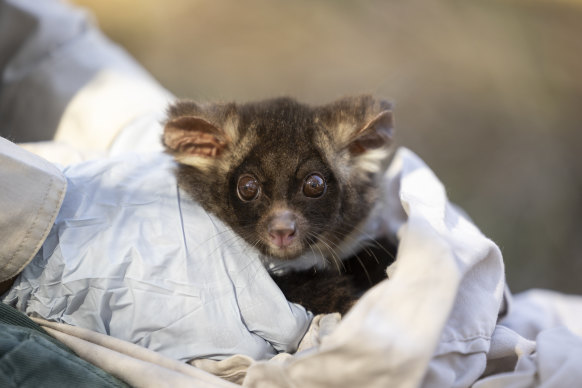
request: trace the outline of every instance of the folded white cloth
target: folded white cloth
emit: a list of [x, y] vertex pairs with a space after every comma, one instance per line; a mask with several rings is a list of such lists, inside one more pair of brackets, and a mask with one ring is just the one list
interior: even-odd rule
[[[238, 353], [262, 360], [280, 351], [293, 352], [307, 328], [311, 317], [303, 308], [287, 302], [266, 273], [254, 251], [178, 189], [173, 172], [174, 162], [162, 153], [133, 155], [79, 164], [63, 170], [68, 182], [67, 194], [54, 227], [44, 245], [3, 300], [30, 314], [91, 329], [133, 342], [181, 360], [203, 357], [222, 359]], [[400, 241], [396, 265], [390, 268], [390, 278], [368, 292], [333, 332], [321, 340], [318, 353], [288, 358], [282, 372], [279, 363], [254, 364], [248, 371], [247, 383], [262, 382], [300, 381], [316, 386], [323, 370], [342, 370], [326, 376], [325, 384], [344, 386], [384, 386], [389, 383], [416, 386], [424, 380], [430, 385], [466, 385], [476, 380], [484, 370], [487, 353], [503, 299], [504, 283], [503, 263], [498, 248], [448, 202], [444, 188], [427, 166], [409, 150], [399, 149], [384, 179], [384, 195], [364, 229], [365, 235], [377, 235], [379, 231], [397, 234]], [[275, 364], [277, 373], [268, 372]]]
[[162, 153], [147, 155], [130, 155], [98, 161], [87, 162], [63, 169], [68, 182], [67, 193], [55, 224], [40, 251], [17, 279], [11, 291], [3, 297], [3, 301], [16, 306], [30, 315], [87, 328], [132, 342], [184, 361], [200, 357], [219, 359], [240, 353], [262, 360], [281, 351], [293, 352], [307, 329], [312, 317], [304, 308], [287, 302], [262, 265], [256, 253], [228, 228], [178, 189], [171, 157]]
[[[509, 314], [500, 320], [499, 313], [507, 310], [503, 263], [499, 249], [449, 202], [442, 185], [426, 165], [409, 150], [399, 149], [384, 181], [384, 195], [364, 229], [365, 234], [394, 233], [400, 241], [397, 262], [389, 268], [390, 278], [368, 292], [340, 322], [337, 316], [317, 317], [296, 354], [283, 354], [262, 362], [277, 352], [293, 353], [307, 329], [312, 317], [302, 308], [287, 302], [271, 280], [254, 252], [231, 232], [178, 189], [173, 173], [174, 163], [166, 154], [132, 155], [81, 164], [64, 169], [68, 187], [61, 213], [41, 250], [3, 299], [28, 313], [110, 334], [182, 361], [205, 356], [222, 362], [198, 361], [194, 365], [250, 387], [350, 387], [357, 386], [442, 387], [571, 386], [582, 378], [576, 363], [582, 353], [581, 325], [582, 298], [535, 290], [518, 296], [509, 306]], [[60, 335], [66, 343], [92, 362], [126, 381], [142, 381], [139, 376], [145, 356], [136, 356], [132, 347], [115, 344], [111, 350], [132, 368], [120, 368], [109, 360], [114, 354], [105, 350], [110, 340], [92, 344]], [[214, 384], [206, 376], [184, 370], [179, 384]], [[176, 367], [167, 359], [148, 356], [146, 361], [174, 371]], [[155, 386], [163, 381], [148, 375], [148, 382]]]

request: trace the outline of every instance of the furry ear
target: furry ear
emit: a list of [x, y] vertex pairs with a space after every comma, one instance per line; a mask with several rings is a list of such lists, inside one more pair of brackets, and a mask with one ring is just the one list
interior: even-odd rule
[[231, 141], [226, 133], [203, 118], [192, 116], [183, 116], [172, 119], [166, 123], [163, 136], [163, 142], [169, 152], [173, 154], [178, 160], [193, 157], [200, 157], [213, 158], [219, 156], [225, 149]]
[[343, 98], [320, 108], [318, 112], [318, 118], [329, 130], [338, 150], [348, 150], [352, 156], [358, 156], [372, 150], [388, 148], [392, 144], [393, 125], [391, 105], [388, 101], [374, 98], [370, 95], [360, 95]]
[[369, 150], [371, 150], [386, 147], [390, 145], [392, 141], [393, 131], [393, 127], [392, 110], [383, 110], [370, 120], [363, 125], [360, 129], [355, 132], [348, 145], [349, 152], [353, 155], [359, 155]]
[[238, 122], [235, 104], [225, 104], [199, 105], [192, 101], [184, 100], [171, 105], [168, 109], [168, 119], [165, 125], [162, 141], [166, 149], [178, 162], [204, 170], [220, 161], [236, 140]]
[[342, 155], [348, 158], [349, 162], [345, 167], [353, 174], [360, 175], [366, 180], [371, 173], [375, 175], [383, 172], [387, 166], [393, 153], [393, 119], [391, 103], [385, 100], [374, 98], [370, 94], [346, 97], [319, 108], [316, 120], [325, 127], [330, 138], [333, 149], [327, 149], [331, 160], [336, 155]]

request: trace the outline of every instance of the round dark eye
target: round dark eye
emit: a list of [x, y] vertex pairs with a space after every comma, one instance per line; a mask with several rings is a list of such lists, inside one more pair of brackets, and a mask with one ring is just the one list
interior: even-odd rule
[[257, 198], [260, 191], [260, 185], [256, 178], [250, 175], [243, 175], [238, 179], [237, 189], [237, 193], [240, 199], [244, 201], [251, 201]]
[[305, 180], [303, 187], [303, 192], [305, 196], [312, 198], [316, 198], [321, 196], [325, 193], [326, 187], [326, 183], [324, 179], [320, 174], [315, 173], [308, 176]]

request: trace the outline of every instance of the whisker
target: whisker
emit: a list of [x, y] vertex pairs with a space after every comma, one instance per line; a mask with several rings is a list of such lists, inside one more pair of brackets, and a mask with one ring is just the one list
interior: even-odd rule
[[326, 239], [323, 235], [319, 235], [318, 237], [317, 235], [318, 240], [327, 247], [328, 251], [330, 252], [331, 258], [336, 267], [338, 271], [338, 273], [342, 273], [342, 268], [345, 272], [345, 267], [343, 262], [339, 256], [338, 257], [337, 253], [330, 244], [336, 245], [333, 242], [328, 239]]
[[230, 229], [227, 228], [227, 229], [222, 230], [215, 233], [210, 236], [204, 240], [199, 242], [195, 249], [197, 249], [210, 242], [211, 240], [219, 238], [220, 236], [229, 232], [230, 232]]
[[[308, 243], [308, 246], [313, 254], [314, 258], [315, 257], [318, 255], [315, 252], [313, 248], [313, 245], [310, 243]], [[314, 270], [317, 271], [317, 266], [314, 266]]]
[[365, 265], [359, 256], [360, 255], [353, 255], [361, 266], [367, 278], [369, 283], [372, 284], [373, 282], [371, 277]]
[[392, 252], [391, 252], [382, 245], [376, 238], [365, 232], [359, 227], [354, 225], [354, 229], [360, 233], [368, 239], [367, 241], [368, 241], [372, 242], [375, 246], [383, 251], [387, 254], [393, 259], [395, 259], [395, 258]]
[[330, 252], [336, 261], [341, 264], [342, 267], [345, 271], [345, 265], [344, 267], [343, 261], [335, 249], [339, 248], [338, 244], [335, 243], [328, 238], [324, 236], [320, 236], [320, 240], [329, 248]]
[[[376, 254], [375, 255], [374, 251], [367, 248], [364, 248], [367, 253], [375, 259], [376, 264], [380, 264], [380, 261]], [[389, 253], [389, 255], [393, 260], [394, 258], [392, 253]]]
[[321, 248], [317, 243], [318, 239], [319, 241], [318, 236], [317, 236], [312, 233], [308, 234], [316, 241], [316, 243], [311, 245], [315, 246], [319, 252], [322, 259], [324, 263], [328, 263], [327, 257], [326, 256], [321, 249]]
[[226, 247], [230, 248], [230, 247], [234, 246], [234, 242], [235, 243], [241, 239], [241, 237], [235, 234], [234, 234], [227, 239], [219, 242], [214, 249], [209, 252], [208, 255], [210, 256], [217, 252], [220, 249]]
[[[361, 234], [361, 235], [367, 239], [357, 242], [357, 246], [360, 249], [365, 250], [369, 255], [374, 257], [379, 264], [379, 259], [373, 252], [367, 249], [371, 245], [366, 245], [366, 243], [370, 243], [373, 246], [379, 249], [385, 253], [393, 260], [395, 260], [394, 254], [390, 251], [383, 245], [374, 237], [368, 233], [364, 232], [360, 227], [356, 226], [352, 226], [354, 230]], [[342, 239], [349, 236], [350, 232], [346, 232], [334, 231], [334, 233]], [[353, 250], [351, 254], [354, 254]]]

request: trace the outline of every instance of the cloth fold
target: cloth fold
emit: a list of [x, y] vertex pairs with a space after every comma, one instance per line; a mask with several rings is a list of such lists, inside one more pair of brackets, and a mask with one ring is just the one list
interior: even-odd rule
[[[362, 231], [368, 235], [392, 230], [400, 242], [396, 262], [388, 270], [390, 277], [367, 292], [342, 320], [338, 315], [312, 317], [300, 307], [286, 302], [255, 255], [226, 228], [178, 190], [173, 175], [173, 162], [166, 154], [136, 155], [84, 163], [63, 170], [69, 184], [63, 208], [44, 246], [3, 299], [28, 312], [122, 338], [118, 339], [67, 325], [38, 320], [44, 328], [87, 360], [131, 384], [147, 386], [174, 385], [229, 386], [227, 382], [205, 374], [202, 369], [248, 387], [320, 387], [448, 386], [452, 387], [543, 386], [572, 382], [582, 377], [572, 361], [581, 350], [579, 318], [582, 314], [581, 299], [538, 290], [508, 299], [500, 250], [448, 201], [443, 185], [417, 155], [402, 147], [385, 176], [384, 195]], [[190, 361], [197, 369], [174, 360]], [[573, 332], [556, 327], [567, 324]], [[160, 229], [159, 224], [174, 227]]]
[[[0, 244], [0, 283], [5, 281], [17, 275], [33, 258], [51, 229], [65, 195], [66, 187], [66, 180], [63, 174], [54, 165], [39, 157], [23, 150], [19, 147], [5, 139], [0, 138], [0, 183], [0, 208], [2, 212], [0, 219], [0, 231], [2, 231], [2, 240]], [[32, 186], [36, 190], [29, 190]]]
[[115, 376], [120, 378], [132, 386], [145, 387], [191, 387], [194, 380], [197, 387], [236, 387], [236, 386], [203, 371], [159, 354], [143, 347], [86, 329], [44, 320], [37, 318], [32, 319], [47, 331], [47, 332], [70, 348], [79, 356], [96, 365]]
[[65, 168], [63, 172], [68, 182], [67, 194], [55, 223], [40, 251], [15, 281], [11, 290], [2, 297], [3, 301], [30, 315], [90, 329], [132, 342], [183, 361], [202, 357], [220, 359], [239, 353], [258, 359], [268, 358], [281, 351], [294, 352], [313, 315], [300, 306], [289, 303], [270, 277], [256, 253], [227, 227], [178, 189], [174, 172], [175, 164], [171, 157], [161, 152], [144, 155], [131, 154], [83, 163]]
[[[385, 196], [373, 213], [377, 219], [369, 222], [377, 226], [380, 219], [386, 230], [395, 230], [400, 240], [395, 268], [390, 270], [390, 277], [365, 294], [345, 317], [335, 331], [323, 339], [317, 352], [297, 356], [283, 363], [258, 362], [248, 369], [245, 385], [255, 387], [303, 385], [313, 387], [325, 386], [344, 387], [362, 386], [371, 387], [397, 386], [401, 387], [434, 386], [465, 386], [475, 381], [485, 370], [486, 356], [502, 302], [505, 282], [502, 258], [496, 245], [480, 233], [478, 229], [449, 203], [444, 188], [428, 167], [411, 151], [401, 147], [386, 175], [384, 193], [397, 193], [397, 198]], [[399, 203], [402, 211], [394, 211], [394, 203]]]

